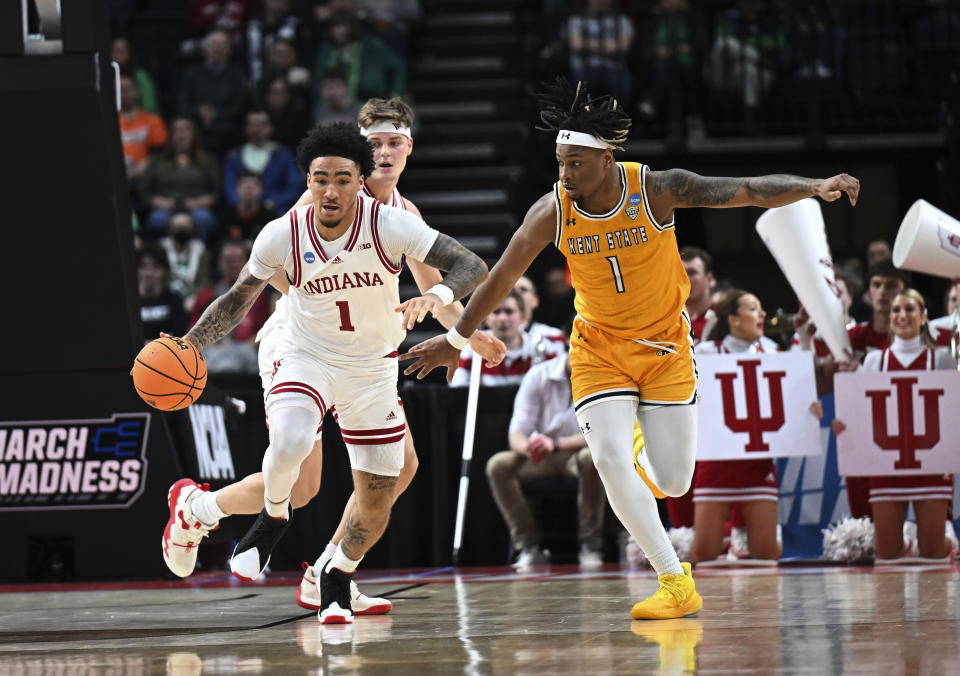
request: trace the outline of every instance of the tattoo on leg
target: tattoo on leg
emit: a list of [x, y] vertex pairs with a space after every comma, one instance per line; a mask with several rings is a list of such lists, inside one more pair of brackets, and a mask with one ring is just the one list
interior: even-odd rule
[[374, 491], [393, 489], [396, 485], [398, 477], [381, 475], [369, 474], [367, 489]]
[[345, 528], [345, 532], [340, 544], [341, 548], [346, 556], [355, 560], [360, 558], [366, 551], [368, 547], [367, 543], [370, 534], [368, 530], [355, 520], [356, 508], [351, 513], [349, 517]]

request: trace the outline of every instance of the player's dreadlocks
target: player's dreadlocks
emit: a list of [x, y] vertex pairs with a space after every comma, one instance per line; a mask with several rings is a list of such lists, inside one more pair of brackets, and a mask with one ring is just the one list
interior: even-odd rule
[[543, 92], [536, 97], [542, 108], [540, 116], [544, 126], [535, 127], [542, 131], [558, 131], [562, 129], [590, 134], [619, 150], [623, 150], [622, 145], [625, 141], [631, 124], [631, 119], [620, 107], [617, 101], [608, 95], [592, 98], [587, 91], [585, 82], [578, 82], [576, 88], [564, 78], [558, 77], [554, 84], [543, 83]]
[[375, 169], [371, 144], [360, 133], [357, 125], [343, 122], [317, 125], [299, 144], [297, 150], [297, 162], [303, 172], [307, 174], [311, 162], [318, 157], [326, 157], [330, 156], [341, 157], [354, 161], [358, 165], [360, 176], [369, 177]]

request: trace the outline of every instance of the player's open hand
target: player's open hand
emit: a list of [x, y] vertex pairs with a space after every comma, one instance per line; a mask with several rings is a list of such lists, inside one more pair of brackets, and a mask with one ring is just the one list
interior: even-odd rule
[[855, 205], [857, 201], [860, 189], [860, 181], [854, 177], [844, 173], [820, 181], [817, 186], [816, 193], [823, 201], [831, 202], [840, 198], [844, 192], [847, 193], [851, 205]]
[[410, 375], [419, 370], [416, 376], [418, 380], [422, 379], [434, 369], [441, 366], [445, 366], [447, 370], [446, 378], [448, 383], [452, 381], [453, 375], [458, 366], [460, 351], [453, 347], [447, 340], [445, 335], [438, 335], [414, 346], [407, 352], [397, 357], [401, 361], [416, 359], [413, 363], [404, 370], [404, 375]]
[[469, 343], [472, 349], [484, 359], [487, 367], [492, 368], [498, 366], [505, 357], [507, 349], [504, 343], [494, 336], [484, 331], [477, 330], [470, 339]]
[[436, 318], [436, 313], [443, 307], [441, 299], [437, 296], [433, 294], [428, 294], [412, 298], [400, 304], [394, 311], [403, 313], [402, 324], [406, 330], [412, 330], [416, 323], [421, 323], [428, 313], [433, 314]]

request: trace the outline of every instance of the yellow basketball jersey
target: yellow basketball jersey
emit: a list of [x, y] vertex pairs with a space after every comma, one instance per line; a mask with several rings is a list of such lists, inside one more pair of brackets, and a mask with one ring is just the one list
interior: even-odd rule
[[657, 223], [648, 205], [644, 182], [648, 166], [636, 163], [617, 163], [623, 190], [617, 206], [605, 214], [589, 214], [577, 207], [558, 181], [554, 188], [557, 216], [555, 244], [567, 259], [575, 292], [575, 307], [580, 317], [601, 330], [628, 340], [649, 338], [676, 325], [690, 289], [689, 281], [678, 252], [673, 221], [663, 225]]

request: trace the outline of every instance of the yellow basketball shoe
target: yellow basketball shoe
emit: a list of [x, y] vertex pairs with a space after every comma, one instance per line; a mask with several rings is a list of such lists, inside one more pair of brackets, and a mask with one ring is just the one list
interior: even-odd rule
[[702, 598], [696, 590], [691, 571], [691, 564], [684, 561], [681, 565], [684, 572], [676, 575], [668, 574], [658, 576], [660, 587], [656, 593], [643, 601], [636, 603], [631, 610], [631, 616], [635, 619], [666, 619], [679, 618], [695, 613], [701, 609], [703, 604]]
[[[641, 456], [644, 449], [642, 436], [639, 443], [635, 443], [634, 463], [636, 472], [641, 478], [653, 494], [655, 498], [662, 499], [667, 497], [648, 476], [645, 470], [641, 465]], [[635, 428], [635, 438], [639, 432], [639, 428]]]

